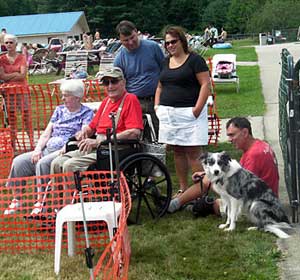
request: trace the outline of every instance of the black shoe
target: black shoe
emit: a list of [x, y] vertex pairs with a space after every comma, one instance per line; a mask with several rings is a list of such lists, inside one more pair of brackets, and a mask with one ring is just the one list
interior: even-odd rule
[[193, 205], [191, 206], [187, 206], [191, 211], [195, 217], [206, 217], [211, 214], [215, 214], [214, 209], [213, 207], [215, 199], [211, 197], [207, 196], [204, 196], [194, 201]]

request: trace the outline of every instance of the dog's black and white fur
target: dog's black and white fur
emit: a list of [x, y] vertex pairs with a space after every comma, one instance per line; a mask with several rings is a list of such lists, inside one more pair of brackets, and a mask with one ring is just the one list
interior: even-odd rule
[[287, 238], [290, 236], [282, 230], [292, 228], [281, 204], [270, 188], [260, 179], [257, 176], [243, 168], [236, 160], [231, 159], [229, 155], [225, 152], [220, 153], [205, 153], [200, 158], [205, 172], [212, 184], [213, 189], [219, 194], [225, 206], [227, 218], [226, 223], [218, 227], [230, 231], [235, 229], [237, 219], [242, 209], [245, 209], [251, 222], [257, 226], [248, 229], [258, 228], [273, 233], [280, 238]]

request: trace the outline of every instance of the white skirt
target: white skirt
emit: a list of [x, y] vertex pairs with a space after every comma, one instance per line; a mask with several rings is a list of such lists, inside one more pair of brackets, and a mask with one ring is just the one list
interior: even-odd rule
[[187, 146], [191, 146], [208, 145], [208, 127], [207, 106], [204, 107], [201, 113], [197, 119], [192, 112], [193, 107], [182, 107], [180, 108], [160, 105], [156, 111], [157, 116], [159, 120], [159, 142], [174, 145]]

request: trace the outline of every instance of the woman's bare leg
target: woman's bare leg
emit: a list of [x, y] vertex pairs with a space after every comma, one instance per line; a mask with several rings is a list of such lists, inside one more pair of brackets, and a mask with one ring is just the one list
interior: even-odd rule
[[181, 190], [184, 191], [188, 188], [188, 179], [189, 163], [188, 158], [185, 151], [184, 147], [180, 146], [175, 146], [173, 147], [174, 153], [174, 159], [176, 174], [178, 178], [180, 191]]

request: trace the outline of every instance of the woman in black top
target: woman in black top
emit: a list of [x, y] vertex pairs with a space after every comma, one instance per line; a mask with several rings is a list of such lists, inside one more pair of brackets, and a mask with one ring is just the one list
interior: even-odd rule
[[190, 166], [193, 172], [203, 170], [198, 159], [202, 150], [201, 146], [207, 145], [208, 141], [207, 99], [210, 92], [210, 80], [208, 68], [204, 59], [195, 53], [189, 51], [186, 37], [182, 28], [173, 26], [167, 29], [165, 33], [165, 46], [169, 56], [164, 63], [156, 93], [155, 100], [155, 107], [156, 113], [160, 121], [159, 134], [159, 142], [165, 143], [173, 148], [176, 171], [180, 184], [178, 193], [184, 192], [188, 187], [188, 174]]

